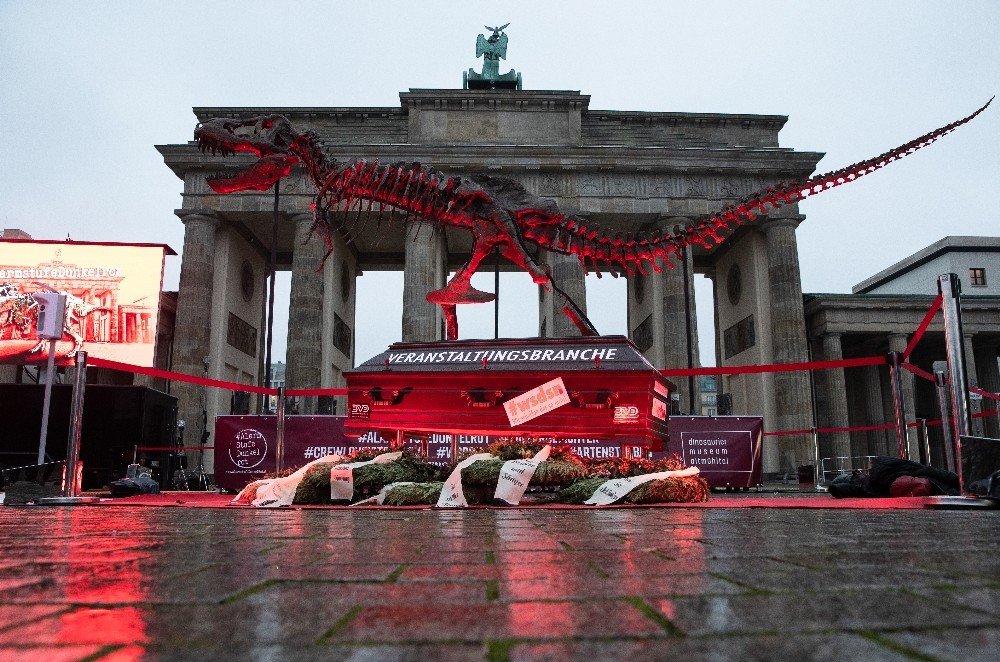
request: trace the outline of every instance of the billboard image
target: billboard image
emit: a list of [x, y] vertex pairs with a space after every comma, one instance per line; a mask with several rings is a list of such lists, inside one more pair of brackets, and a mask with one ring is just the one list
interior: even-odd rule
[[32, 293], [53, 292], [66, 295], [66, 312], [62, 337], [56, 344], [56, 361], [63, 365], [71, 364], [76, 351], [81, 349], [96, 357], [148, 367], [153, 367], [164, 257], [175, 252], [165, 245], [15, 240], [0, 240], [0, 363], [37, 364], [47, 362], [49, 341], [37, 338], [38, 306]]

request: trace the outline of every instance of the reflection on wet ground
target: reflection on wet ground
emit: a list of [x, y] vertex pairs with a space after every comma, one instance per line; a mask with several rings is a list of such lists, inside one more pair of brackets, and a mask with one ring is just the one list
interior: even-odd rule
[[381, 658], [536, 659], [703, 657], [758, 658], [968, 659], [1000, 648], [1000, 513], [769, 509], [707, 510], [703, 509], [399, 511], [241, 510], [121, 507], [0, 507], [0, 659], [260, 658], [309, 659], [363, 652]]

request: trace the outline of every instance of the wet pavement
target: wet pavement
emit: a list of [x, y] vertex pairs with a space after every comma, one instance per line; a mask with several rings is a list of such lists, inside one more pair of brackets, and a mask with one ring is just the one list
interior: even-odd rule
[[0, 507], [0, 659], [90, 660], [163, 659], [423, 659], [498, 660], [629, 659], [958, 660], [995, 658], [1000, 639], [1000, 512], [764, 509], [675, 509], [402, 511], [204, 509], [132, 507], [5, 507]]

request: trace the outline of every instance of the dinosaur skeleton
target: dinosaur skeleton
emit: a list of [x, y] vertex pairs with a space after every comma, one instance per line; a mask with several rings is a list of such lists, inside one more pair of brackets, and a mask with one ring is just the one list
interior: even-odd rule
[[666, 230], [616, 234], [585, 220], [560, 213], [554, 201], [533, 196], [514, 180], [486, 175], [449, 177], [416, 163], [383, 165], [362, 160], [342, 166], [324, 150], [316, 133], [296, 131], [285, 116], [273, 115], [245, 119], [217, 118], [198, 124], [193, 135], [201, 151], [226, 156], [239, 152], [259, 157], [248, 169], [231, 177], [211, 177], [206, 181], [215, 192], [224, 194], [250, 190], [266, 191], [300, 164], [317, 190], [313, 201], [314, 229], [324, 240], [330, 255], [334, 234], [341, 234], [349, 242], [367, 226], [373, 211], [379, 225], [388, 209], [390, 227], [397, 211], [419, 222], [414, 239], [423, 223], [467, 229], [473, 237], [472, 256], [443, 288], [427, 294], [427, 301], [443, 307], [449, 340], [458, 338], [456, 304], [492, 302], [495, 295], [472, 288], [471, 277], [495, 247], [504, 257], [529, 273], [536, 284], [553, 290], [563, 310], [583, 335], [598, 335], [595, 328], [572, 299], [556, 285], [549, 270], [537, 262], [526, 247], [530, 243], [555, 253], [576, 255], [585, 271], [648, 275], [673, 266], [687, 246], [718, 247], [734, 231], [772, 210], [863, 177], [929, 144], [976, 117], [989, 106], [992, 99], [969, 116], [932, 131], [876, 157], [803, 181], [783, 182], [751, 194], [676, 234]]

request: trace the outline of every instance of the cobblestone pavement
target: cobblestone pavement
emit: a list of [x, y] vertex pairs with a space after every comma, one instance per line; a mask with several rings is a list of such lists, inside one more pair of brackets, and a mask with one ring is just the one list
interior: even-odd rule
[[879, 511], [760, 509], [673, 509], [401, 511], [195, 509], [120, 507], [0, 507], [0, 659], [347, 659], [479, 659], [496, 660], [627, 659], [958, 660], [995, 658], [1000, 646], [1000, 513], [945, 511]]

